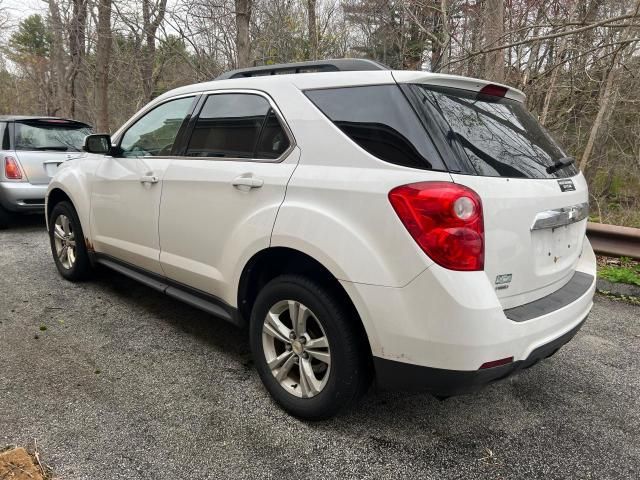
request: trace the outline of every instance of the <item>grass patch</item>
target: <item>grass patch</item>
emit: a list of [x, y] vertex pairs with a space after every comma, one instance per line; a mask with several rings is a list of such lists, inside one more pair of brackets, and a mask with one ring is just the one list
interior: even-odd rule
[[623, 283], [640, 286], [640, 263], [636, 262], [624, 257], [615, 263], [607, 263], [598, 267], [598, 274], [600, 277], [615, 283]]

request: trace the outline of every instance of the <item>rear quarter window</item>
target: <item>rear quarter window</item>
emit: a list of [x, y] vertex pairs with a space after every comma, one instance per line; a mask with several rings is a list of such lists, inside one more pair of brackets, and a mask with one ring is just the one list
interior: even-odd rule
[[353, 141], [369, 153], [386, 162], [413, 168], [440, 170], [447, 170], [411, 105], [397, 85], [367, 86], [325, 89], [305, 91], [305, 95], [343, 132]]

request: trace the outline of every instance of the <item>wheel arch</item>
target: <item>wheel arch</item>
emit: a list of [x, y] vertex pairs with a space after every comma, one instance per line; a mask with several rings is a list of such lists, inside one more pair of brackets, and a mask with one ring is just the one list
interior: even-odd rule
[[306, 253], [292, 248], [279, 246], [263, 249], [254, 254], [244, 266], [238, 283], [237, 296], [238, 313], [248, 323], [253, 305], [260, 290], [272, 279], [284, 274], [297, 274], [309, 277], [326, 287], [341, 300], [344, 306], [350, 310], [351, 316], [358, 324], [361, 332], [371, 354], [370, 334], [354, 302], [336, 276], [320, 262]]
[[63, 190], [59, 187], [54, 187], [49, 191], [46, 204], [46, 218], [48, 223], [51, 214], [55, 205], [63, 201], [67, 201], [72, 204], [76, 208], [70, 196]]

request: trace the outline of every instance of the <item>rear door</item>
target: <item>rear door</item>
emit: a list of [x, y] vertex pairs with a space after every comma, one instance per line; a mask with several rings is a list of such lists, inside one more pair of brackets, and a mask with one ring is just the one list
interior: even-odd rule
[[14, 143], [15, 153], [24, 171], [28, 180], [32, 184], [48, 184], [51, 178], [55, 173], [60, 163], [77, 158], [83, 155], [82, 148], [85, 136], [91, 133], [91, 129], [88, 125], [78, 122], [62, 119], [45, 119], [36, 119], [22, 120], [14, 122]]
[[262, 93], [245, 91], [223, 92], [208, 95], [196, 119], [192, 121], [192, 129], [181, 156], [171, 161], [164, 178], [160, 220], [161, 266], [167, 277], [189, 286], [225, 299], [231, 294], [229, 288], [238, 265], [249, 260], [242, 256], [268, 247], [277, 211], [284, 198], [287, 183], [298, 161], [298, 152], [294, 147], [293, 138], [272, 100]]
[[95, 173], [92, 187], [91, 216], [92, 236], [95, 250], [162, 276], [159, 258], [158, 220], [163, 178], [168, 167], [172, 161], [176, 139], [192, 109], [196, 97], [192, 95], [169, 100], [155, 107], [138, 118], [121, 136], [118, 143], [121, 153], [117, 157], [103, 156]]
[[461, 159], [461, 172], [452, 172], [453, 181], [470, 187], [480, 195], [483, 203], [485, 238], [485, 271], [505, 308], [527, 303], [557, 290], [571, 279], [581, 254], [585, 235], [588, 210], [588, 193], [586, 181], [562, 150], [527, 111], [520, 101], [459, 89], [413, 85], [412, 90], [424, 115], [437, 117], [452, 154]]

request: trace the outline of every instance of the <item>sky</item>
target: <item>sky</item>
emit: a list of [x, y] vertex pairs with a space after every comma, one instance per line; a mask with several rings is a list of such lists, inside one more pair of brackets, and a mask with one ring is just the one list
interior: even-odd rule
[[6, 8], [10, 14], [13, 22], [17, 23], [22, 19], [34, 13], [45, 13], [47, 9], [47, 3], [42, 0], [0, 0], [0, 8]]

